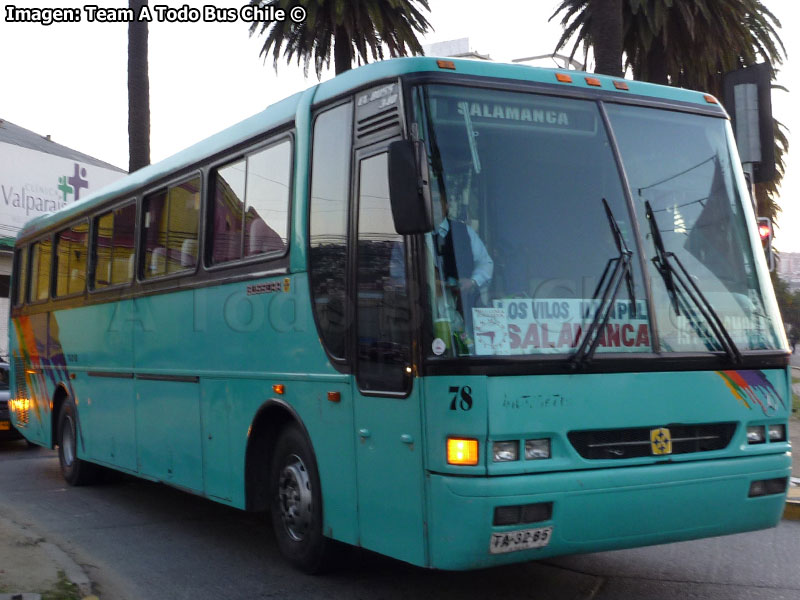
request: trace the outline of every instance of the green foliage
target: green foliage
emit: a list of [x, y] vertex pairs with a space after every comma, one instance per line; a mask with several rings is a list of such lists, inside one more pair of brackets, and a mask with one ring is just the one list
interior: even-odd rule
[[63, 571], [58, 572], [59, 579], [54, 587], [41, 595], [42, 600], [81, 600], [82, 596], [77, 586], [68, 579]]
[[[635, 79], [701, 90], [721, 97], [723, 73], [764, 61], [771, 62], [773, 82], [787, 52], [778, 34], [781, 22], [758, 0], [623, 0], [623, 48], [626, 68], [630, 69]], [[592, 11], [595, 0], [561, 0], [551, 20], [561, 13], [564, 31], [557, 45], [557, 51], [573, 40], [572, 57], [582, 45], [585, 57], [596, 42], [591, 35]], [[784, 157], [788, 151], [786, 128], [775, 120], [775, 153], [777, 172], [774, 181], [756, 186], [759, 214], [774, 218], [780, 209], [775, 201], [778, 187], [785, 171]]]
[[425, 33], [431, 26], [415, 4], [430, 12], [428, 0], [250, 0], [251, 5], [285, 9], [288, 15], [291, 7], [298, 5], [306, 9], [306, 20], [298, 24], [291, 20], [255, 22], [250, 26], [250, 34], [265, 35], [266, 39], [260, 52], [266, 59], [271, 53], [276, 70], [282, 54], [289, 65], [294, 57], [299, 65], [302, 60], [306, 74], [312, 61], [318, 78], [330, 64], [331, 52], [335, 53], [336, 73], [349, 69], [354, 57], [365, 63], [384, 58], [384, 46], [391, 57], [422, 54], [422, 48], [415, 33]]

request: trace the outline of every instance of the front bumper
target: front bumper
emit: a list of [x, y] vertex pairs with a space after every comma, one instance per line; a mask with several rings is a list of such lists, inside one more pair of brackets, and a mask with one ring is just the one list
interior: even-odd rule
[[[451, 570], [471, 569], [539, 559], [557, 555], [591, 552], [680, 541], [773, 527], [779, 522], [784, 506], [785, 494], [748, 498], [749, 485], [755, 480], [790, 477], [791, 458], [787, 453], [755, 457], [698, 461], [556, 473], [497, 477], [456, 477], [433, 474], [429, 475], [429, 567]], [[549, 543], [545, 547], [502, 554], [489, 554], [491, 533], [553, 526]], [[495, 507], [553, 502], [552, 519], [531, 524], [496, 527], [492, 524]]]

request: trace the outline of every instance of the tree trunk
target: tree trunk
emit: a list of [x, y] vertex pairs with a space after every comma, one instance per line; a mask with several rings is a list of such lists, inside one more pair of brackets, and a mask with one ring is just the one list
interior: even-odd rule
[[622, 65], [623, 25], [622, 0], [591, 0], [591, 36], [595, 60], [595, 72], [618, 77], [623, 77]]
[[[150, 119], [149, 96], [148, 53], [148, 22], [135, 20], [129, 23], [128, 36], [128, 98], [129, 172], [135, 171], [150, 164]], [[147, 0], [129, 0], [129, 7], [135, 11], [137, 17], [141, 7], [147, 5]]]
[[341, 26], [337, 26], [334, 33], [334, 53], [335, 73], [338, 75], [352, 68], [352, 42], [345, 28]]
[[669, 81], [666, 60], [666, 52], [660, 41], [656, 39], [653, 42], [647, 56], [647, 68], [646, 81], [664, 85], [669, 85]]

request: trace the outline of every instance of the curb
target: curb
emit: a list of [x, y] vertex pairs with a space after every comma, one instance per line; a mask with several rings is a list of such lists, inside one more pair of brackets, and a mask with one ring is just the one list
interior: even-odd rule
[[787, 498], [783, 515], [783, 519], [796, 520], [800, 520], [800, 478], [791, 477], [790, 480], [790, 485], [788, 491]]
[[[37, 544], [40, 548], [64, 574], [69, 581], [76, 585], [82, 596], [86, 597], [92, 594], [92, 585], [88, 575], [81, 566], [74, 561], [64, 550], [52, 543], [44, 541], [43, 536], [39, 536], [37, 531]], [[12, 530], [22, 536], [27, 536], [36, 530], [18, 524], [7, 517], [0, 516], [0, 524], [8, 530]], [[16, 594], [0, 594], [0, 600], [5, 600], [6, 596], [16, 599], [29, 600], [40, 599], [40, 594], [18, 593]]]

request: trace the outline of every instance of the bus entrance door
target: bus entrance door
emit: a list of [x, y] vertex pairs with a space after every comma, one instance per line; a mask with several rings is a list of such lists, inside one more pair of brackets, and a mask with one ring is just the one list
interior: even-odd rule
[[366, 548], [417, 564], [425, 564], [423, 504], [423, 470], [420, 416], [420, 393], [410, 374], [411, 351], [410, 310], [407, 288], [404, 238], [395, 232], [389, 199], [387, 156], [386, 151], [359, 155], [358, 230], [356, 281], [357, 303], [357, 337], [355, 346], [356, 384], [354, 417], [356, 442], [360, 544]]
[[423, 473], [420, 420], [420, 393], [415, 389], [410, 396], [403, 398], [368, 396], [356, 391], [355, 406], [355, 421], [357, 441], [358, 510], [359, 514], [359, 543], [363, 547], [416, 564], [425, 564], [425, 547], [423, 528]]

